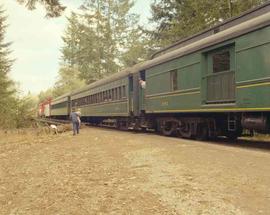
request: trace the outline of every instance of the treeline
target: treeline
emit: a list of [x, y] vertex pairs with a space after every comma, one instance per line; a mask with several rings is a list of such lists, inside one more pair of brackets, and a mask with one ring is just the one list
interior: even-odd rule
[[203, 30], [213, 26], [225, 20], [238, 15], [256, 6], [258, 6], [268, 1], [269, 0], [155, 0], [151, 7], [152, 11], [152, 16], [150, 21], [156, 25], [155, 30], [151, 32], [152, 37], [155, 39], [159, 47], [163, 47], [168, 45], [178, 40], [189, 36], [199, 32]]
[[11, 43], [5, 41], [5, 35], [7, 27], [7, 18], [4, 11], [0, 7], [0, 128], [13, 128], [27, 126], [29, 125], [30, 121], [25, 119], [29, 119], [34, 114], [36, 105], [36, 100], [30, 95], [22, 97], [19, 96], [18, 90], [15, 83], [10, 79], [9, 74], [11, 70], [12, 65], [14, 61], [10, 56], [10, 47]]

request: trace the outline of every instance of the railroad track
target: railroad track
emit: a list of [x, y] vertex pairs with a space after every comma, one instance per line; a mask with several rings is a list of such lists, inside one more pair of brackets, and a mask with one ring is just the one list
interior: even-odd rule
[[71, 122], [68, 120], [63, 120], [48, 118], [35, 118], [34, 120], [38, 122], [52, 124], [59, 125], [64, 124], [68, 124]]
[[[58, 126], [60, 125], [64, 125], [71, 124], [71, 121], [69, 120], [64, 120], [49, 118], [37, 118], [33, 119], [34, 121], [46, 124], [48, 125], [53, 124]], [[81, 125], [86, 126], [90, 126], [91, 124], [83, 122], [81, 122]]]

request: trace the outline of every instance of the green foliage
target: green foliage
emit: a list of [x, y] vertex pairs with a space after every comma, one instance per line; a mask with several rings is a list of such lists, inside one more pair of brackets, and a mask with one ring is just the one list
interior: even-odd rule
[[79, 70], [74, 67], [68, 67], [62, 66], [59, 71], [58, 74], [58, 79], [55, 83], [53, 87], [48, 89], [45, 91], [41, 91], [38, 96], [38, 103], [39, 103], [43, 102], [49, 98], [55, 98], [72, 91], [83, 87], [86, 85], [84, 81], [79, 78]]
[[61, 67], [59, 71], [59, 77], [57, 82], [55, 83], [52, 94], [54, 98], [60, 96], [64, 94], [80, 88], [84, 86], [85, 86], [85, 82], [80, 79], [79, 78], [79, 72], [76, 68], [68, 67]]
[[16, 114], [13, 115], [14, 121], [16, 122], [16, 126], [17, 128], [28, 127], [31, 125], [31, 119], [37, 115], [37, 107], [38, 101], [37, 97], [31, 95], [31, 94], [27, 94], [29, 95], [17, 99], [16, 110]]
[[128, 39], [129, 41], [126, 45], [125, 51], [121, 54], [121, 62], [122, 62], [124, 66], [122, 67], [126, 68], [134, 65], [144, 61], [150, 57], [153, 52], [153, 42], [149, 40], [149, 38], [145, 32], [139, 26], [138, 28], [131, 32]]
[[48, 98], [52, 98], [53, 96], [53, 88], [50, 88], [44, 91], [41, 91], [38, 96], [38, 103], [40, 103], [48, 99]]
[[37, 106], [37, 99], [30, 95], [30, 94], [24, 97], [19, 97], [16, 88], [15, 83], [9, 78], [9, 74], [14, 60], [10, 59], [10, 43], [5, 42], [5, 36], [7, 25], [5, 24], [7, 19], [5, 15], [4, 16], [4, 11], [0, 9], [0, 128], [16, 128], [28, 126], [30, 125], [30, 119], [36, 114]]
[[5, 42], [5, 36], [7, 25], [5, 24], [7, 19], [5, 15], [4, 16], [4, 11], [0, 9], [0, 127], [13, 126], [14, 122], [9, 120], [12, 115], [16, 112], [16, 107], [15, 90], [13, 81], [8, 76], [11, 69], [11, 68], [13, 61], [10, 57], [10, 51], [9, 46], [10, 48], [10, 43]]
[[79, 14], [73, 13], [68, 19], [69, 23], [64, 36], [63, 35], [64, 47], [62, 48], [63, 60], [64, 64], [78, 69], [80, 78], [84, 80], [88, 84], [107, 76], [120, 70], [124, 67], [133, 65], [139, 61], [144, 60], [145, 54], [143, 54], [146, 45], [144, 36], [138, 25], [138, 16], [130, 13], [130, 10], [133, 6], [133, 1], [129, 0], [86, 0]]
[[172, 0], [156, 0], [151, 6], [152, 11], [152, 15], [151, 22], [155, 24], [157, 29], [151, 32], [152, 36], [157, 42], [158, 46], [163, 47], [185, 37], [192, 35], [212, 26], [224, 20], [237, 15], [255, 6], [257, 6], [267, 1], [268, 0], [198, 0]]
[[61, 5], [60, 1], [58, 0], [17, 0], [18, 3], [25, 5], [28, 9], [33, 10], [36, 8], [36, 4], [38, 3], [44, 6], [47, 12], [46, 17], [56, 17], [60, 16], [65, 9], [65, 7]]

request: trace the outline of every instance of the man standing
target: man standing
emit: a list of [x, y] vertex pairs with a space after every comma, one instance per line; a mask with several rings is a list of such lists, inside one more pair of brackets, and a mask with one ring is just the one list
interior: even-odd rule
[[79, 134], [79, 122], [80, 118], [79, 114], [75, 111], [75, 108], [72, 108], [72, 114], [71, 112], [70, 116], [72, 123], [73, 131], [73, 135]]

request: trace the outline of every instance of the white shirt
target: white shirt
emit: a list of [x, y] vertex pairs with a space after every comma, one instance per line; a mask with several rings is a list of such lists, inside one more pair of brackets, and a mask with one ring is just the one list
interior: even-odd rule
[[146, 88], [146, 82], [144, 81], [140, 81], [141, 88], [144, 89]]

